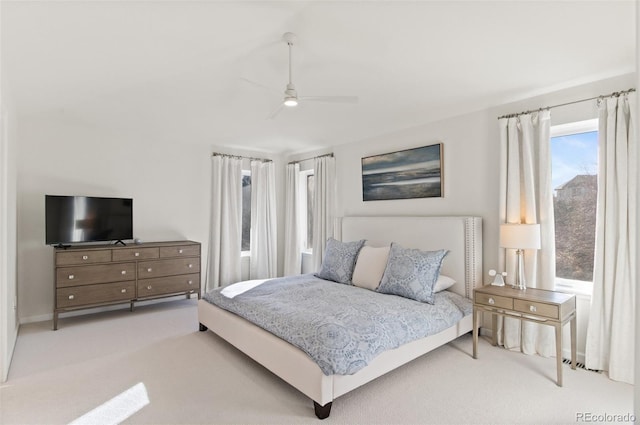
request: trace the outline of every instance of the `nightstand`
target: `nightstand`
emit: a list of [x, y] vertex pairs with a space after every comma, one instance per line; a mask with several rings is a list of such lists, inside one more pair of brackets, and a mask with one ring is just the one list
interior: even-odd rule
[[555, 327], [557, 375], [557, 385], [562, 387], [562, 327], [570, 321], [571, 347], [571, 368], [576, 369], [576, 295], [532, 288], [521, 290], [507, 286], [494, 286], [488, 285], [474, 290], [473, 303], [473, 359], [477, 358], [478, 329], [479, 317], [483, 311], [492, 314], [493, 345], [497, 345], [497, 316], [510, 317]]

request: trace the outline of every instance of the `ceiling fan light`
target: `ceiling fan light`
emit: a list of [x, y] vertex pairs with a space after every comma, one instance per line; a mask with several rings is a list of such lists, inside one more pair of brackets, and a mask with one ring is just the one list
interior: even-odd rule
[[298, 105], [298, 102], [296, 98], [294, 97], [286, 97], [284, 101], [284, 105], [290, 107], [294, 107]]

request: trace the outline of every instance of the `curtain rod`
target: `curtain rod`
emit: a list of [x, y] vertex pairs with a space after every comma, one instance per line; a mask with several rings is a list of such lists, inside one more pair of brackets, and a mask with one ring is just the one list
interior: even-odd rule
[[234, 158], [239, 159], [247, 159], [252, 161], [271, 162], [273, 160], [266, 158], [250, 157], [244, 156], [227, 154], [215, 152], [213, 152], [211, 157], [216, 156], [218, 156]]
[[309, 158], [293, 161], [288, 162], [288, 164], [294, 164], [313, 159], [325, 157], [332, 157], [335, 155], [332, 153], [327, 153], [329, 154], [325, 154]]
[[545, 107], [533, 110], [526, 111], [517, 113], [507, 114], [497, 118], [499, 119], [506, 118], [511, 118], [530, 113], [537, 112], [550, 109], [569, 105], [597, 99], [602, 99], [611, 97], [615, 97], [636, 91], [635, 87], [627, 90], [618, 92], [614, 92], [608, 95], [603, 95], [579, 100], [560, 104]]

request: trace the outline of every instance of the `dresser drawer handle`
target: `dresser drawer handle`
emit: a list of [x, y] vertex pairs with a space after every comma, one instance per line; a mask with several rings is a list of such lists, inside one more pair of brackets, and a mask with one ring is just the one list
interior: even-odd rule
[[69, 280], [73, 280], [75, 276], [72, 274], [71, 273], [68, 277]]
[[124, 289], [121, 289], [121, 293], [126, 293], [127, 289], [126, 291], [126, 288], [122, 288]]
[[178, 252], [180, 254], [184, 253], [183, 252], [183, 249], [179, 249]]
[[529, 308], [530, 312], [536, 312], [537, 310], [536, 306], [532, 305], [531, 304]]
[[493, 298], [489, 298], [488, 301], [488, 302], [490, 305], [494, 305], [495, 304], [495, 300]]
[[194, 266], [192, 264], [188, 264], [188, 268], [192, 268]]
[[148, 290], [151, 290], [152, 288], [151, 284], [150, 286], [149, 284], [147, 287]]
[[67, 297], [69, 298], [67, 299], [72, 300], [76, 297], [72, 294]]
[[82, 258], [84, 260], [88, 260], [89, 257], [87, 255], [83, 255]]
[[189, 280], [188, 283], [190, 285], [192, 285], [193, 281], [191, 280]]
[[138, 257], [140, 255], [139, 252], [135, 252], [134, 255], [136, 257]]
[[152, 272], [152, 268], [148, 268], [147, 271], [148, 272]]
[[122, 275], [126, 275], [126, 270], [122, 270], [121, 273]]

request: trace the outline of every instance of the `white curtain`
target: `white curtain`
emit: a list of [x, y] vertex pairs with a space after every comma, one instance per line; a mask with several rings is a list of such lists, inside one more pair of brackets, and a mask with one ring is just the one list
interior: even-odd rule
[[213, 155], [212, 161], [211, 217], [210, 222], [209, 250], [206, 283], [205, 287], [207, 291], [217, 287], [241, 281], [241, 233], [242, 189], [242, 159]]
[[250, 279], [260, 279], [276, 277], [277, 271], [277, 230], [274, 162], [270, 161], [251, 161], [251, 218], [250, 249]]
[[586, 367], [599, 370], [607, 370], [611, 379], [634, 384], [634, 349], [636, 314], [634, 305], [638, 281], [636, 275], [638, 224], [637, 198], [638, 194], [638, 145], [635, 119], [637, 111], [634, 97], [625, 95], [611, 98], [599, 102], [599, 161], [596, 239], [594, 273], [594, 286], [587, 334], [585, 358]]
[[[500, 182], [500, 223], [511, 223], [540, 224], [541, 232], [541, 250], [524, 250], [524, 261], [527, 286], [544, 289], [555, 289], [555, 235], [553, 215], [553, 196], [551, 179], [550, 130], [550, 112], [546, 111], [499, 119], [501, 145]], [[498, 321], [498, 343], [509, 349], [518, 348], [527, 355], [537, 353], [545, 356], [552, 356], [555, 352], [554, 347], [553, 327], [533, 323], [510, 318]], [[512, 283], [516, 272], [515, 250], [501, 248], [499, 255], [500, 269], [508, 273], [507, 282]]]
[[333, 230], [335, 214], [334, 209], [334, 198], [336, 193], [335, 176], [335, 159], [332, 155], [315, 158], [314, 164], [315, 184], [314, 192], [313, 231], [313, 243], [312, 245], [314, 270], [319, 270], [324, 256], [326, 241], [335, 234]]
[[300, 168], [299, 163], [291, 163], [287, 165], [286, 172], [285, 226], [284, 233], [284, 276], [301, 274], [301, 250], [302, 246], [301, 219], [299, 195], [299, 182]]

